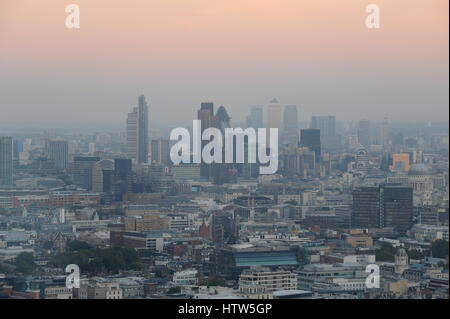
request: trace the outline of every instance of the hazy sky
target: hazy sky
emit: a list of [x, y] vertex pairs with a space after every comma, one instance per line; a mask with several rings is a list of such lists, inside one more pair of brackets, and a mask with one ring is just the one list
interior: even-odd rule
[[[201, 101], [213, 101], [217, 107], [224, 104], [235, 121], [243, 122], [251, 105], [267, 105], [274, 96], [283, 104], [298, 104], [300, 121], [308, 121], [311, 115], [333, 114], [338, 120], [368, 118], [379, 121], [386, 115], [392, 121], [444, 121], [448, 116], [448, 26], [448, 0], [173, 0], [38, 0], [0, 0], [0, 126], [13, 123], [54, 126], [80, 123], [124, 126], [127, 112], [136, 105], [138, 94], [145, 94], [150, 105], [150, 124], [192, 122]], [[81, 28], [69, 30], [65, 26], [65, 6], [71, 3], [79, 4]], [[371, 3], [379, 4], [381, 11], [381, 29], [367, 29], [365, 6]]]

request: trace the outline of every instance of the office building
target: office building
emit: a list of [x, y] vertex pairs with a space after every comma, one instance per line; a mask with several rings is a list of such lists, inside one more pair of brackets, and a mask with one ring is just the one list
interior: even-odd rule
[[266, 143], [267, 147], [270, 147], [270, 138], [269, 140], [270, 132], [270, 128], [277, 128], [278, 130], [278, 141], [280, 136], [282, 128], [281, 103], [280, 105], [279, 101], [275, 98], [274, 98], [268, 106], [267, 113], [267, 130]]
[[148, 163], [148, 150], [149, 146], [148, 139], [148, 106], [144, 95], [140, 95], [138, 98], [138, 106], [132, 109], [127, 118], [126, 145], [127, 157], [135, 160], [139, 163]]
[[270, 268], [260, 267], [252, 267], [249, 269], [244, 269], [239, 278], [239, 288], [240, 292], [247, 291], [246, 287], [249, 288], [264, 287], [265, 292], [273, 292], [283, 290], [296, 290], [298, 285], [298, 281], [296, 273], [290, 271], [280, 270], [271, 270]]
[[287, 145], [298, 145], [299, 139], [298, 116], [297, 107], [294, 105], [286, 105], [284, 109], [284, 117], [283, 124], [284, 122], [283, 139], [283, 143]]
[[6, 136], [0, 136], [0, 186], [13, 186], [13, 141], [12, 137]]
[[371, 144], [371, 134], [370, 121], [368, 120], [361, 120], [359, 121], [358, 130], [358, 140], [361, 145], [365, 147], [364, 148], [368, 149]]
[[408, 153], [394, 153], [393, 156], [392, 165], [389, 167], [391, 171], [400, 172], [408, 172], [410, 169], [410, 154]]
[[300, 146], [304, 147], [308, 147], [309, 149], [315, 153], [315, 160], [316, 162], [320, 161], [321, 151], [321, 139], [320, 130], [318, 129], [302, 129], [301, 132]]
[[[105, 175], [110, 176], [112, 175], [107, 173], [114, 171], [114, 161], [109, 159], [105, 159], [98, 162], [93, 165], [92, 170], [92, 191], [96, 193], [100, 193], [105, 192], [105, 189], [110, 191], [110, 183]], [[109, 171], [107, 172], [105, 173], [105, 171]]]
[[389, 125], [388, 120], [389, 119], [385, 118], [382, 123], [379, 123], [377, 129], [377, 144], [385, 146], [389, 144]]
[[259, 106], [253, 106], [250, 111], [250, 115], [248, 116], [247, 117], [247, 127], [250, 127], [255, 129], [256, 131], [258, 128], [262, 128], [264, 127], [263, 120], [263, 107]]
[[352, 228], [378, 228], [380, 224], [380, 210], [379, 187], [361, 187], [353, 191], [353, 206], [351, 224]]
[[[204, 130], [208, 128], [213, 127], [218, 128], [218, 122], [217, 118], [214, 114], [214, 104], [210, 102], [201, 102], [201, 107], [198, 111], [198, 118], [201, 122], [201, 133], [203, 134]], [[201, 178], [207, 180], [213, 177], [213, 165], [201, 162], [200, 167], [200, 172]], [[204, 146], [210, 142], [208, 141], [202, 140], [201, 145], [201, 150], [203, 150]]]
[[74, 156], [73, 171], [72, 169], [73, 184], [87, 190], [92, 190], [92, 168], [96, 162], [100, 161], [100, 157], [84, 157], [79, 156], [75, 157]]
[[169, 140], [158, 138], [160, 139], [156, 139], [152, 140], [151, 145], [151, 162], [157, 164], [165, 165], [169, 165], [171, 163], [170, 158], [170, 145]]
[[234, 245], [230, 247], [218, 248], [215, 250], [214, 257], [214, 266], [216, 274], [223, 276], [226, 278], [237, 280], [244, 269], [249, 269], [253, 266], [278, 267], [282, 267], [286, 269], [296, 269], [299, 264], [297, 256], [298, 252], [296, 248], [279, 247], [275, 250], [271, 246], [263, 247], [256, 247], [251, 244], [244, 245]]
[[400, 185], [402, 184], [383, 184], [378, 187], [361, 187], [353, 191], [352, 228], [378, 228], [391, 227], [396, 231], [403, 234], [412, 227], [413, 209], [413, 192], [411, 187]]
[[335, 116], [313, 116], [311, 122], [310, 129], [320, 129], [320, 136], [322, 145], [322, 149], [327, 150], [334, 150], [338, 146], [340, 142], [339, 137], [336, 133], [336, 120]]
[[381, 207], [380, 211], [382, 226], [385, 227], [391, 227], [400, 233], [403, 234], [413, 226], [413, 188], [399, 184], [385, 184], [380, 187], [380, 197]]
[[48, 158], [52, 160], [54, 163], [56, 169], [60, 170], [64, 170], [67, 168], [68, 162], [68, 142], [63, 140], [49, 140], [48, 143]]

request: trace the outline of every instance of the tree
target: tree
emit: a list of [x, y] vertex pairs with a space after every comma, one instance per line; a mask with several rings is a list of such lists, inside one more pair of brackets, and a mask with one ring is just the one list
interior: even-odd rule
[[74, 251], [78, 251], [87, 250], [93, 248], [87, 243], [82, 241], [74, 240], [72, 241], [71, 241], [67, 244], [68, 250], [74, 252]]
[[19, 272], [26, 274], [31, 274], [34, 270], [36, 266], [35, 263], [34, 258], [34, 254], [31, 252], [22, 252], [17, 255], [15, 265], [16, 263], [16, 270]]
[[412, 249], [407, 252], [407, 253], [410, 259], [420, 260], [421, 259], [424, 257], [422, 252], [418, 250], [414, 249]]
[[395, 259], [396, 250], [392, 245], [384, 242], [380, 248], [376, 250], [376, 260], [379, 261], [393, 262]]
[[226, 286], [226, 281], [224, 279], [218, 278], [215, 277], [215, 278], [208, 279], [207, 284], [208, 287], [217, 286]]
[[0, 273], [9, 273], [11, 271], [10, 268], [1, 264], [0, 265]]
[[169, 288], [167, 292], [167, 294], [174, 294], [181, 293], [181, 287], [171, 287], [173, 288]]
[[106, 272], [115, 274], [122, 270], [141, 269], [142, 267], [137, 253], [134, 249], [118, 247], [104, 249], [88, 248], [86, 247], [92, 247], [85, 243], [79, 242], [76, 243], [72, 242], [72, 248], [77, 250], [75, 251], [56, 255], [50, 262], [49, 264], [57, 267], [64, 267], [69, 264], [77, 264], [82, 271], [93, 275]]
[[449, 254], [449, 242], [441, 239], [434, 241], [431, 248], [433, 257], [440, 258], [446, 258]]

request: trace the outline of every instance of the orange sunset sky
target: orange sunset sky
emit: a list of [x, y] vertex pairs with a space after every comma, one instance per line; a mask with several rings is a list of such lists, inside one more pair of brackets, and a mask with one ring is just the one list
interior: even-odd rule
[[[251, 105], [266, 105], [275, 96], [282, 104], [298, 104], [300, 121], [308, 121], [311, 115], [335, 114], [338, 120], [355, 120], [367, 118], [377, 121], [387, 115], [391, 121], [441, 121], [448, 117], [448, 0], [149, 0], [38, 0], [0, 0], [0, 126], [9, 123], [29, 123], [46, 125], [73, 124], [80, 123], [124, 126], [126, 114], [137, 102], [137, 94], [145, 94], [150, 104], [150, 124], [191, 122], [201, 101], [212, 101], [226, 106], [235, 122], [243, 122]], [[65, 27], [65, 6], [71, 3], [79, 4], [81, 28], [70, 30]], [[380, 6], [381, 29], [367, 29], [364, 23], [367, 15], [364, 8], [372, 2]]]

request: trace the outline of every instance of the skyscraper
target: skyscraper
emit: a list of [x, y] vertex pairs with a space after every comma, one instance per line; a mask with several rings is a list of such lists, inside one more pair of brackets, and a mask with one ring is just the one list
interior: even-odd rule
[[13, 186], [13, 141], [12, 137], [6, 136], [0, 136], [0, 186]]
[[68, 142], [63, 140], [49, 140], [48, 143], [48, 157], [53, 161], [56, 168], [60, 170], [64, 170], [67, 168], [68, 160]]
[[270, 129], [273, 128], [277, 128], [278, 130], [278, 135], [277, 137], [278, 141], [281, 133], [282, 126], [281, 105], [275, 97], [268, 106], [267, 117], [266, 143], [267, 147], [270, 147]]
[[318, 129], [302, 129], [301, 132], [300, 146], [307, 147], [312, 151], [315, 153], [315, 161], [318, 162], [320, 161], [321, 153], [321, 137], [320, 130]]
[[378, 228], [380, 225], [380, 208], [379, 187], [361, 187], [353, 191], [353, 206], [351, 218], [351, 226], [354, 228]]
[[103, 192], [111, 186], [107, 184], [105, 188], [104, 181], [108, 181], [104, 176], [104, 172], [107, 171], [113, 172], [114, 168], [114, 161], [110, 159], [106, 159], [102, 160], [99, 160], [101, 161], [95, 163], [92, 168], [92, 191], [97, 193], [101, 193]]
[[298, 116], [297, 107], [294, 105], [286, 105], [284, 109], [284, 116], [283, 123], [284, 121], [283, 140], [284, 144], [297, 145], [299, 141], [298, 120]]
[[255, 130], [259, 128], [263, 128], [263, 108], [260, 106], [253, 106], [252, 108], [251, 106], [250, 114], [247, 118], [247, 127], [250, 127], [255, 129]]
[[230, 128], [231, 126], [230, 120], [231, 118], [228, 114], [224, 106], [220, 106], [216, 114], [217, 122], [218, 123], [218, 127], [221, 131], [224, 137], [225, 132], [225, 128]]
[[137, 108], [133, 108], [133, 110], [129, 113], [128, 113], [126, 125], [126, 149], [127, 157], [133, 159], [137, 159], [137, 146], [138, 132], [137, 127], [138, 119], [138, 112]]
[[132, 186], [132, 163], [131, 159], [116, 158], [118, 159], [114, 159], [114, 187], [113, 185], [114, 199], [117, 201], [122, 201], [124, 195], [130, 191]]
[[380, 199], [381, 203], [380, 216], [382, 227], [391, 227], [395, 230], [403, 234], [413, 226], [413, 191], [411, 187], [406, 186], [399, 184], [383, 184], [380, 188]]
[[378, 228], [391, 227], [395, 230], [403, 234], [412, 227], [413, 217], [413, 192], [411, 187], [398, 184], [382, 184], [378, 187], [363, 187], [356, 189], [353, 193], [352, 227], [371, 228]]
[[87, 190], [92, 190], [92, 168], [96, 162], [100, 161], [100, 157], [82, 157], [78, 156], [74, 157], [73, 170], [72, 172], [73, 176], [73, 184], [77, 186], [81, 187]]
[[386, 117], [381, 124], [380, 122], [378, 126], [377, 142], [380, 146], [381, 145], [385, 146], [389, 144], [389, 125], [388, 120]]
[[358, 130], [358, 140], [361, 145], [363, 145], [367, 150], [371, 143], [370, 123], [371, 122], [368, 120], [361, 120], [359, 121]]
[[[201, 107], [198, 111], [198, 118], [201, 122], [201, 133], [208, 128], [213, 127], [218, 127], [218, 122], [217, 118], [214, 114], [214, 104], [210, 102], [201, 102]], [[200, 174], [202, 179], [208, 179], [213, 176], [212, 166], [211, 164], [203, 163], [203, 160], [200, 166]], [[201, 150], [203, 150], [204, 146], [210, 142], [202, 140], [201, 145]]]
[[148, 107], [145, 96], [141, 95], [138, 99], [138, 139], [137, 143], [138, 147], [138, 153], [137, 155], [138, 159], [138, 163], [148, 163], [148, 149], [149, 145], [148, 140]]
[[275, 97], [268, 106], [267, 119], [267, 126], [269, 129], [272, 128], [278, 128], [279, 133], [282, 127], [281, 109], [281, 105], [279, 102]]
[[151, 145], [151, 162], [154, 163], [164, 165], [168, 165], [171, 163], [170, 160], [170, 149], [169, 144], [170, 146], [169, 140], [158, 138], [160, 139], [156, 139], [152, 140]]
[[148, 106], [144, 95], [140, 95], [138, 98], [138, 106], [132, 109], [127, 118], [127, 129], [126, 131], [127, 135], [126, 139], [127, 147], [127, 156], [132, 159], [134, 159], [139, 163], [148, 163], [148, 150], [149, 146], [148, 139]]
[[311, 122], [310, 129], [320, 129], [320, 134], [322, 146], [322, 149], [326, 150], [335, 149], [339, 142], [338, 136], [336, 134], [336, 120], [335, 116], [313, 116]]
[[13, 168], [19, 166], [19, 161], [20, 163], [19, 157], [20, 159], [20, 153], [23, 152], [23, 146], [24, 144], [22, 140], [13, 139]]
[[[232, 164], [225, 163], [225, 153], [224, 149], [225, 147], [225, 143], [223, 140], [222, 159], [222, 163], [213, 163], [213, 182], [220, 185], [226, 183], [232, 182], [234, 177], [233, 173], [233, 169], [234, 165]], [[228, 114], [224, 106], [220, 106], [215, 116], [217, 120], [218, 127], [222, 133], [222, 138], [225, 139], [225, 129], [231, 127], [231, 118]], [[233, 142], [233, 160], [235, 163], [236, 157], [236, 146]]]

